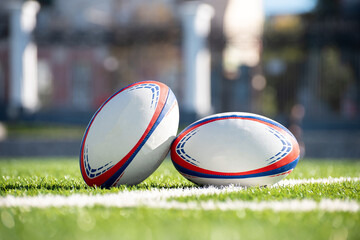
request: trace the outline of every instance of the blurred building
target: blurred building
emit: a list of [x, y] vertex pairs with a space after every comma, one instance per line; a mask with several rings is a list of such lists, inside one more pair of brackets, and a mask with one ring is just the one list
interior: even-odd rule
[[[260, 0], [249, 3], [242, 1], [200, 1], [190, 5], [196, 15], [190, 23], [184, 19], [190, 19], [188, 15], [184, 15], [186, 3], [194, 1], [166, 0], [159, 0], [148, 2], [143, 0], [129, 1], [107, 0], [103, 1], [39, 0], [41, 6], [36, 19], [36, 28], [30, 35], [37, 47], [37, 72], [38, 80], [37, 91], [38, 103], [31, 110], [23, 104], [18, 112], [11, 111], [11, 75], [9, 71], [11, 56], [11, 7], [4, 5], [0, 11], [3, 20], [0, 50], [1, 69], [0, 74], [0, 83], [4, 86], [0, 101], [2, 105], [0, 116], [4, 119], [39, 119], [47, 121], [61, 121], [86, 122], [89, 116], [115, 91], [131, 83], [142, 80], [152, 79], [166, 83], [177, 96], [185, 123], [207, 114], [228, 110], [252, 111], [251, 90], [248, 84], [252, 74], [250, 68], [258, 65], [261, 53], [261, 39], [264, 14]], [[204, 22], [209, 21], [209, 32], [191, 32], [191, 25], [199, 26], [199, 19]], [[206, 4], [216, 11], [206, 19], [197, 7]], [[192, 63], [197, 57], [191, 56], [186, 60], [186, 49], [199, 52], [200, 59]], [[194, 46], [185, 46], [189, 35], [192, 39], [188, 42]], [[239, 20], [238, 11], [246, 12]], [[191, 68], [199, 62], [198, 71]], [[198, 46], [193, 42], [200, 38]], [[11, 0], [21, 5], [22, 1]], [[203, 64], [211, 59], [207, 66]]]
[[[180, 34], [179, 23], [175, 19], [175, 1], [153, 1], [150, 5], [144, 1], [119, 1], [115, 0], [97, 1], [73, 1], [67, 0], [57, 1], [40, 1], [41, 8], [37, 16], [37, 24], [32, 36], [37, 46], [38, 64], [38, 89], [39, 105], [34, 112], [24, 108], [22, 113], [18, 113], [20, 118], [44, 118], [45, 120], [76, 121], [86, 122], [87, 116], [99, 107], [101, 103], [117, 90], [131, 83], [142, 80], [152, 79], [165, 82], [177, 93], [178, 85], [180, 61]], [[1, 10], [3, 20], [0, 50], [0, 86], [4, 86], [0, 95], [2, 118], [8, 118], [11, 98], [9, 90], [11, 75], [8, 71], [10, 65], [11, 39], [10, 23], [12, 11], [10, 6], [4, 6]]]
[[[247, 56], [252, 55], [252, 66], [258, 64], [260, 56], [261, 36], [263, 20], [263, 11], [260, 0], [252, 4], [235, 1], [200, 1], [190, 6], [197, 15], [190, 23], [183, 21], [184, 14], [186, 8], [181, 6], [193, 1], [167, 0], [159, 0], [148, 2], [143, 0], [129, 1], [107, 0], [103, 1], [89, 0], [74, 1], [66, 0], [39, 0], [41, 8], [37, 15], [36, 29], [30, 35], [37, 47], [37, 68], [38, 84], [36, 89], [38, 100], [37, 105], [30, 109], [23, 104], [18, 112], [11, 111], [11, 75], [9, 71], [11, 56], [11, 1], [21, 5], [23, 1], [11, 0], [8, 5], [3, 5], [0, 11], [3, 20], [0, 50], [1, 69], [0, 74], [0, 82], [4, 87], [0, 99], [1, 109], [0, 118], [5, 119], [28, 119], [52, 121], [86, 122], [89, 116], [115, 91], [131, 83], [142, 80], [152, 79], [166, 83], [177, 96], [184, 122], [189, 122], [204, 115], [225, 110], [250, 110], [251, 100], [247, 88], [243, 88], [245, 83], [236, 81], [224, 82], [223, 67], [232, 66], [225, 71], [225, 75], [239, 78], [238, 69], [246, 67], [241, 77], [247, 79], [251, 76], [244, 74], [250, 67], [245, 64]], [[212, 21], [208, 33], [191, 32], [191, 24], [198, 26], [198, 21]], [[206, 20], [197, 9], [199, 4], [206, 4], [215, 10], [215, 14]], [[192, 63], [192, 55], [186, 60], [186, 48], [196, 52], [196, 48], [205, 48], [197, 54], [202, 58]], [[192, 34], [191, 44], [205, 33], [199, 46], [185, 46], [186, 34]], [[239, 21], [237, 12], [249, 7], [248, 14]], [[189, 70], [197, 61], [199, 70]], [[212, 58], [205, 52], [210, 48]], [[245, 45], [241, 38], [246, 35]], [[211, 60], [208, 67], [203, 63]], [[242, 31], [237, 31], [236, 27], [241, 27]], [[243, 91], [239, 96], [237, 90]], [[192, 78], [200, 78], [194, 82]], [[231, 39], [228, 44], [226, 38]], [[205, 69], [200, 69], [203, 64]], [[245, 49], [247, 54], [242, 53]]]
[[[153, 1], [137, 0], [76, 0], [38, 0], [41, 6], [36, 17], [36, 27], [29, 37], [37, 46], [37, 89], [38, 105], [31, 111], [21, 109], [16, 116], [9, 111], [11, 96], [11, 9], [5, 4], [0, 5], [0, 120], [34, 120], [79, 123], [87, 123], [90, 117], [103, 101], [119, 89], [134, 82], [150, 79], [163, 82], [169, 86], [178, 98], [181, 112], [181, 122], [185, 124], [198, 118], [203, 114], [227, 111], [248, 111], [272, 117], [290, 128], [300, 141], [305, 143], [309, 156], [360, 156], [360, 151], [356, 149], [360, 142], [360, 36], [359, 2], [351, 0], [333, 1], [317, 0], [317, 6], [312, 12], [295, 15], [279, 15], [265, 16], [263, 0], [249, 1], [228, 0], [224, 1], [210, 0], [199, 1], [194, 6], [207, 3], [214, 11], [211, 17], [199, 17], [202, 21], [212, 21], [207, 32], [203, 23], [199, 32], [194, 31], [202, 63], [209, 61], [210, 66], [203, 64], [201, 69], [209, 69], [209, 73], [200, 70], [205, 83], [189, 96], [188, 88], [196, 86], [187, 72], [190, 68], [186, 63], [185, 38], [189, 32], [185, 26], [183, 6], [192, 1], [178, 0], [157, 0]], [[193, 17], [191, 24], [195, 25], [198, 18]], [[192, 14], [200, 14], [194, 10]], [[23, 1], [10, 0], [18, 3]], [[202, 94], [195, 96], [203, 90]]]

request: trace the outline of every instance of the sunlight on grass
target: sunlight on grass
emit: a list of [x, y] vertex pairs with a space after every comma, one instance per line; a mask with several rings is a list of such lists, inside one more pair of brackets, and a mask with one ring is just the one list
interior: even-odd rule
[[[169, 159], [166, 159], [156, 172], [143, 182], [135, 186], [121, 186], [116, 188], [104, 189], [88, 187], [83, 180], [80, 172], [78, 160], [75, 158], [57, 158], [45, 159], [31, 158], [29, 159], [9, 159], [0, 161], [0, 195], [5, 195], [10, 194], [18, 196], [45, 194], [49, 193], [67, 195], [74, 193], [88, 193], [88, 194], [117, 192], [126, 189], [132, 190], [139, 189], [164, 188], [184, 188], [197, 186], [180, 175], [176, 170]], [[360, 162], [352, 161], [337, 161], [303, 160], [287, 178], [293, 179], [310, 178], [343, 177], [360, 177]], [[298, 187], [302, 192], [299, 196], [314, 196], [321, 190], [318, 185], [314, 185], [310, 188]], [[258, 195], [265, 190], [257, 188], [251, 188], [253, 189], [244, 191], [244, 194], [248, 196], [246, 199], [257, 199], [256, 195], [250, 191], [256, 191]], [[294, 192], [293, 188], [284, 189], [283, 197], [287, 197], [294, 198], [293, 194], [288, 195], [284, 192]], [[358, 190], [360, 185], [354, 184], [348, 188]], [[333, 187], [331, 191], [335, 194], [339, 189]], [[341, 187], [349, 183], [335, 185]]]
[[[104, 239], [165, 239], [289, 239], [357, 239], [360, 234], [358, 226], [360, 219], [360, 212], [327, 212], [323, 211], [299, 212], [286, 212], [239, 210], [223, 211], [219, 209], [210, 211], [200, 210], [175, 210], [157, 209], [142, 207], [120, 208], [96, 206], [82, 208], [74, 207], [44, 208], [14, 207], [8, 208], [0, 206], [0, 240], [11, 239]], [[93, 188], [86, 185], [80, 173], [78, 160], [74, 158], [57, 158], [45, 159], [32, 158], [28, 159], [6, 159], [0, 160], [0, 195], [29, 196], [44, 194], [70, 195], [75, 193], [92, 194], [115, 193], [126, 190], [134, 190], [182, 188], [188, 188], [197, 187], [179, 174], [168, 159], [160, 166], [158, 170], [142, 183], [131, 187], [124, 186], [108, 189]], [[357, 180], [331, 184], [321, 184], [317, 183], [278, 187], [274, 188], [258, 187], [248, 188], [236, 192], [207, 195], [181, 197], [169, 199], [183, 202], [192, 201], [226, 201], [230, 200], [259, 201], [294, 199], [311, 199], [317, 201], [328, 198], [359, 201], [360, 184]], [[355, 161], [331, 161], [308, 159], [301, 161], [294, 171], [286, 178], [291, 179], [326, 178], [333, 177], [360, 177], [360, 163]]]

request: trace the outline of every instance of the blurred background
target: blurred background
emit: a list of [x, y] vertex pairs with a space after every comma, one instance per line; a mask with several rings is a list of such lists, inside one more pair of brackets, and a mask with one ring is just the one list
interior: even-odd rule
[[116, 91], [132, 83], [143, 80], [156, 80], [165, 83], [173, 90], [179, 103], [181, 127], [209, 114], [230, 111], [252, 112], [272, 118], [289, 128], [297, 138], [301, 146], [303, 156], [321, 158], [360, 158], [360, 0], [307, 0], [297, 1], [275, 0], [212, 0], [196, 1], [174, 0], [42, 0], [34, 1], [12, 0], [0, 0], [0, 157], [31, 156], [78, 156], [82, 135], [92, 115], [101, 104]]

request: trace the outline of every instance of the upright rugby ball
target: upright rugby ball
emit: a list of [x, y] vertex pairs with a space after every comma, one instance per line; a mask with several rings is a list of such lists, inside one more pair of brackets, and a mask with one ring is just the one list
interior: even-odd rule
[[154, 172], [164, 159], [169, 151], [171, 144], [177, 133], [179, 121], [179, 111], [177, 101], [172, 91], [165, 84], [154, 81], [143, 81], [128, 86], [122, 89], [106, 100], [93, 116], [84, 134], [81, 146], [80, 155], [80, 169], [84, 180], [90, 186], [108, 187], [122, 185], [120, 184], [133, 185], [141, 182]]
[[279, 181], [291, 172], [294, 168], [299, 160], [299, 146], [295, 137], [291, 134], [289, 130], [280, 124], [268, 118], [254, 114], [239, 112], [229, 112], [206, 117], [190, 125], [179, 134], [174, 141], [171, 147], [171, 157], [174, 165], [179, 172], [185, 177], [191, 181], [199, 185], [223, 185], [260, 186], [271, 185]]

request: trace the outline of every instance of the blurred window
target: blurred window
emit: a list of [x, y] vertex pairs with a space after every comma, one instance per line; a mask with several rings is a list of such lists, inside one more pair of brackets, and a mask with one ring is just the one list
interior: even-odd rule
[[38, 83], [39, 97], [41, 105], [43, 108], [51, 105], [52, 100], [53, 86], [53, 74], [49, 62], [45, 60], [39, 60], [38, 63]]
[[0, 62], [0, 104], [5, 102], [5, 78], [3, 68]]
[[76, 108], [85, 110], [90, 108], [91, 104], [91, 68], [90, 64], [89, 64], [85, 62], [80, 62], [82, 63], [77, 63], [73, 66], [72, 71], [72, 102], [74, 107]]

